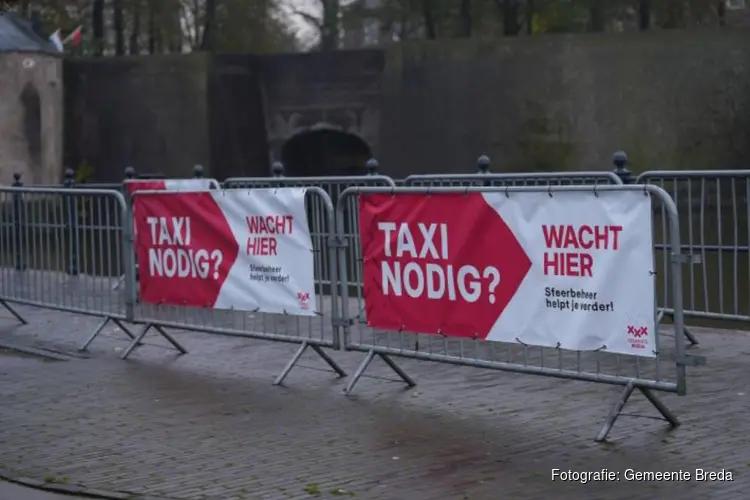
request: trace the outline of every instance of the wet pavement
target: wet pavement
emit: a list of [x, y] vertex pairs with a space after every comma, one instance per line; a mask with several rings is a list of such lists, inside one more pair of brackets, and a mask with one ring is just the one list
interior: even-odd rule
[[[603, 499], [745, 499], [750, 485], [750, 392], [747, 386], [750, 335], [740, 332], [696, 330], [701, 342], [695, 353], [708, 357], [708, 365], [689, 369], [688, 397], [667, 395], [662, 398], [684, 423], [676, 431], [667, 434], [664, 421], [623, 417], [617, 423], [607, 445], [592, 442], [620, 389], [612, 387], [416, 361], [399, 362], [420, 385], [406, 392], [400, 384], [377, 378], [363, 378], [351, 399], [341, 394], [347, 379], [338, 379], [310, 352], [288, 378], [284, 388], [270, 383], [291, 357], [297, 346], [184, 332], [176, 336], [191, 353], [181, 358], [165, 347], [143, 346], [126, 362], [116, 358], [126, 346], [123, 334], [110, 326], [92, 346], [89, 357], [75, 357], [75, 348], [97, 324], [99, 319], [21, 308], [32, 324], [18, 328], [8, 314], [0, 313], [0, 339], [72, 354], [67, 361], [42, 361], [36, 356], [0, 355], [0, 468], [21, 476], [40, 479], [52, 477], [102, 490], [181, 500], [327, 499], [350, 497], [388, 500]], [[599, 471], [605, 468], [617, 474], [610, 481], [553, 480], [552, 470]], [[639, 480], [626, 474], [627, 470], [682, 473], [682, 480]], [[352, 375], [363, 354], [333, 352], [332, 356]], [[626, 412], [655, 415], [655, 410], [636, 394]], [[714, 480], [695, 480], [696, 470], [725, 472]], [[368, 374], [394, 378], [377, 359]]]
[[35, 489], [25, 487], [10, 483], [0, 482], [0, 500], [73, 500], [87, 498], [85, 497], [57, 494]]

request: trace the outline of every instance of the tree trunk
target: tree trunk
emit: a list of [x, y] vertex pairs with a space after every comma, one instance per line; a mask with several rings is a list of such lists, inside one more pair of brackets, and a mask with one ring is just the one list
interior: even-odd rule
[[339, 8], [340, 10], [339, 0], [322, 0], [322, 11], [321, 38], [320, 49], [323, 51], [332, 51], [337, 49], [339, 44]]
[[148, 29], [148, 53], [153, 55], [155, 52], [155, 42], [156, 28], [154, 6], [153, 1], [149, 3]]
[[[520, 33], [521, 27], [519, 21], [520, 0], [502, 0], [503, 26], [503, 34], [507, 36], [516, 36]], [[500, 2], [500, 0], [495, 1]]]
[[29, 0], [21, 0], [20, 3], [19, 7], [20, 13], [23, 17], [29, 18], [31, 13], [30, 12], [30, 7], [31, 1]]
[[32, 31], [36, 34], [41, 37], [45, 37], [46, 35], [41, 17], [41, 11], [38, 9], [36, 9], [30, 13], [29, 18], [31, 25]]
[[92, 11], [92, 27], [93, 49], [94, 55], [100, 56], [103, 55], [104, 47], [104, 0], [94, 0]]
[[214, 33], [216, 14], [217, 0], [206, 0], [205, 7], [205, 17], [202, 40], [200, 48], [205, 51], [209, 51], [213, 50], [215, 46], [214, 39]]
[[604, 18], [604, 12], [602, 0], [592, 0], [592, 2], [589, 10], [590, 12], [590, 28], [591, 32], [603, 32], [605, 23]]
[[535, 4], [534, 0], [527, 0], [526, 5], [526, 14], [527, 34], [532, 35], [534, 31], [533, 23], [534, 23], [535, 8]]
[[716, 4], [716, 8], [718, 20], [720, 26], [726, 26], [726, 4], [725, 0], [717, 0]]
[[660, 27], [664, 29], [678, 29], [686, 27], [687, 10], [689, 6], [682, 2], [678, 2], [677, 0], [674, 0], [666, 4], [666, 10], [664, 19], [658, 18]]
[[650, 29], [651, 21], [651, 0], [639, 0], [638, 10], [639, 30], [646, 31]]
[[123, 15], [123, 0], [114, 0], [113, 5], [113, 21], [115, 33], [115, 55], [120, 56], [126, 55], [125, 54], [124, 18]]
[[437, 34], [435, 22], [435, 18], [433, 8], [434, 8], [434, 4], [432, 0], [422, 0], [422, 12], [425, 31], [425, 37], [429, 40], [434, 40], [437, 38]]
[[133, 22], [132, 29], [129, 40], [129, 55], [138, 55], [140, 52], [140, 48], [139, 41], [140, 35], [141, 7], [139, 3], [135, 1], [133, 9]]
[[471, 0], [461, 0], [460, 7], [459, 15], [458, 36], [461, 38], [467, 38], [471, 37], [472, 33], [472, 23]]

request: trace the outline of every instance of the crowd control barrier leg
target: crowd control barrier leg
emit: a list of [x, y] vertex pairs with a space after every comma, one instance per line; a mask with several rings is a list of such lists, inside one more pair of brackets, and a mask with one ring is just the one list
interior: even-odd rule
[[303, 342], [292, 358], [275, 380], [272, 385], [282, 385], [285, 379], [301, 358], [305, 351], [309, 348], [313, 349], [331, 368], [340, 378], [346, 377], [347, 373], [317, 344], [311, 344], [308, 342]]
[[111, 321], [129, 337], [131, 341], [135, 340], [136, 336], [120, 319], [111, 317], [105, 317], [97, 326], [90, 336], [78, 347], [79, 351], [86, 351], [90, 345], [99, 335], [107, 324]]
[[[621, 413], [636, 388], [632, 382], [629, 382], [619, 394], [617, 399], [599, 433], [595, 439], [596, 442], [605, 442], [615, 423], [618, 417], [627, 414]], [[655, 417], [649, 417], [663, 419], [669, 423], [672, 430], [681, 424], [677, 418], [651, 390], [643, 387], [638, 387], [639, 390], [658, 411], [663, 418]], [[637, 415], [642, 418], [646, 416]]]
[[121, 357], [122, 360], [126, 360], [135, 349], [143, 344], [142, 342], [146, 335], [151, 329], [155, 330], [175, 348], [181, 355], [189, 353], [179, 342], [160, 325], [151, 323], [147, 323], [143, 327], [141, 331], [132, 341], [128, 347], [123, 353]]
[[352, 393], [355, 386], [375, 357], [376, 356], [380, 357], [403, 381], [407, 385], [407, 389], [416, 386], [416, 382], [399, 366], [395, 362], [391, 357], [386, 354], [371, 350], [366, 353], [365, 358], [360, 365], [352, 378], [344, 390], [344, 393], [348, 395]]
[[[693, 333], [689, 329], [687, 326], [684, 326], [682, 330], [683, 330], [683, 334], [690, 344], [689, 348], [699, 344], [699, 342]], [[656, 324], [661, 324], [661, 323], [665, 317], [670, 317], [674, 320], [674, 313], [663, 309], [660, 309], [658, 313]]]
[[14, 308], [4, 299], [0, 299], [0, 304], [14, 317], [22, 324], [24, 325], [28, 324], [28, 321]]

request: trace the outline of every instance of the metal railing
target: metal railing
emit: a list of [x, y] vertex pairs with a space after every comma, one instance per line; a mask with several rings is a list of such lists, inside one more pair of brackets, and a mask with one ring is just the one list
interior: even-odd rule
[[[743, 321], [750, 319], [750, 171], [649, 171], [640, 175], [635, 182], [659, 186], [671, 195], [680, 214], [682, 243], [679, 256], [683, 262], [684, 302], [685, 315], [698, 318]], [[657, 259], [663, 269], [668, 263], [669, 255], [665, 250], [666, 238], [666, 216], [661, 210], [656, 214], [655, 243]], [[660, 279], [659, 303], [662, 315], [673, 316], [673, 300], [663, 275]], [[690, 332], [685, 333], [693, 344], [698, 342]]]
[[[350, 297], [349, 287], [342, 286], [341, 293], [344, 320], [349, 326], [345, 328], [344, 345], [345, 350], [365, 352], [365, 357], [345, 390], [350, 393], [375, 357], [379, 357], [409, 386], [416, 384], [392, 358], [399, 357], [607, 384], [623, 386], [623, 391], [597, 438], [603, 441], [635, 388], [643, 393], [671, 425], [677, 425], [677, 420], [651, 391], [673, 392], [682, 395], [686, 393], [686, 365], [693, 362], [686, 356], [684, 336], [676, 335], [671, 338], [657, 334], [657, 356], [652, 359], [595, 351], [572, 351], [550, 348], [404, 332], [374, 330], [363, 321], [364, 304], [359, 295]], [[679, 218], [675, 204], [666, 192], [655, 186], [609, 186], [478, 187], [354, 188], [345, 191], [337, 207], [337, 236], [347, 244], [341, 246], [339, 257], [340, 274], [346, 274], [346, 262], [362, 263], [358, 232], [346, 226], [346, 221], [353, 219], [346, 212], [350, 204], [345, 200], [365, 193], [420, 194], [462, 192], [501, 192], [511, 196], [521, 196], [529, 192], [574, 191], [597, 196], [604, 192], [638, 190], [643, 191], [659, 202], [667, 215], [668, 229], [667, 250], [674, 255], [680, 249]], [[673, 300], [674, 324], [677, 331], [683, 329], [681, 270], [680, 262], [673, 260], [667, 270]]]
[[132, 337], [130, 331], [121, 323], [132, 319], [132, 302], [128, 302], [128, 294], [112, 290], [112, 283], [134, 265], [131, 253], [124, 250], [129, 247], [129, 236], [127, 232], [125, 199], [119, 191], [97, 189], [73, 190], [62, 188], [44, 188], [2, 187], [0, 191], [0, 204], [2, 211], [0, 222], [0, 301], [19, 321], [26, 322], [9, 304], [18, 304], [34, 306], [104, 318], [94, 333], [98, 333], [111, 319]]
[[615, 185], [622, 184], [621, 180], [615, 173], [603, 171], [593, 171], [589, 172], [524, 173], [450, 174], [422, 174], [408, 176], [404, 181], [404, 186], [410, 187], [423, 186], [537, 186], [592, 185]]
[[[307, 187], [306, 206], [313, 245], [316, 295], [322, 314], [313, 318], [138, 303], [131, 204], [120, 191], [95, 188], [0, 188], [0, 301], [20, 322], [25, 320], [12, 305], [22, 304], [101, 317], [102, 321], [82, 347], [86, 347], [110, 320], [115, 322], [131, 341], [122, 358], [128, 357], [151, 329], [159, 332], [181, 352], [187, 352], [167, 330], [188, 330], [298, 344], [299, 348], [274, 383], [281, 384], [309, 347], [319, 354], [340, 377], [346, 374], [325, 350], [339, 349], [366, 353], [363, 361], [346, 389], [350, 393], [373, 359], [379, 356], [411, 386], [415, 382], [391, 358], [402, 357], [622, 386], [623, 392], [598, 437], [604, 440], [634, 389], [640, 390], [672, 425], [678, 422], [652, 391], [686, 394], [685, 366], [699, 363], [701, 358], [686, 355], [683, 335], [658, 334], [658, 357], [650, 359], [590, 351], [583, 352], [370, 329], [365, 322], [358, 194], [366, 192], [416, 193], [500, 191], [514, 196], [529, 191], [574, 191], [597, 194], [607, 191], [643, 190], [660, 203], [653, 207], [659, 314], [672, 315], [675, 331], [685, 331], [682, 312], [683, 280], [688, 314], [708, 318], [750, 320], [750, 309], [740, 298], [749, 285], [750, 176], [748, 172], [717, 173], [649, 172], [640, 177], [643, 183], [662, 185], [674, 196], [655, 186], [621, 185], [619, 176], [608, 172], [577, 172], [557, 174], [478, 174], [447, 176], [412, 176], [406, 183], [426, 183], [421, 187], [397, 188], [394, 180], [386, 176], [298, 178], [234, 178], [225, 180], [224, 189]], [[113, 286], [121, 275], [125, 286], [120, 289]], [[694, 262], [690, 268], [683, 268], [685, 261]], [[140, 332], [125, 323], [139, 325]], [[443, 181], [454, 187], [440, 187]]]

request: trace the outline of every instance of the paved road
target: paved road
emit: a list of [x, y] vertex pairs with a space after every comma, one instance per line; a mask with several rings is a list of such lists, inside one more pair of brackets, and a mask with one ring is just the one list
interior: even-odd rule
[[[413, 361], [401, 363], [420, 384], [409, 392], [396, 383], [370, 378], [362, 380], [353, 399], [340, 395], [344, 382], [323, 371], [296, 367], [283, 388], [269, 384], [293, 353], [295, 346], [191, 333], [177, 334], [191, 354], [178, 358], [168, 349], [144, 346], [127, 363], [115, 358], [124, 346], [120, 333], [109, 327], [102, 338], [93, 344], [90, 358], [43, 362], [31, 357], [0, 356], [0, 467], [34, 478], [63, 477], [68, 483], [180, 500], [205, 500], [342, 498], [352, 493], [356, 498], [392, 500], [599, 499], [745, 499], [750, 485], [750, 428], [747, 378], [750, 341], [748, 333], [697, 331], [703, 341], [698, 351], [709, 358], [709, 366], [690, 369], [689, 396], [663, 398], [685, 423], [674, 433], [665, 433], [663, 421], [622, 417], [614, 429], [611, 444], [599, 445], [592, 441], [617, 392], [616, 388]], [[60, 313], [34, 311], [30, 326], [16, 328], [0, 314], [0, 337], [9, 341], [48, 346], [70, 352], [98, 321]], [[625, 481], [624, 471], [731, 471], [732, 481]], [[579, 483], [550, 480], [552, 468], [577, 471], [608, 470], [619, 473], [620, 481]], [[333, 353], [351, 374], [362, 357], [355, 353]], [[628, 412], [656, 413], [636, 395]], [[321, 360], [306, 354], [303, 365], [322, 368]], [[371, 374], [391, 377], [378, 360]]]
[[0, 500], [69, 500], [84, 499], [85, 497], [66, 495], [55, 494], [30, 488], [23, 487], [15, 484], [0, 482]]

